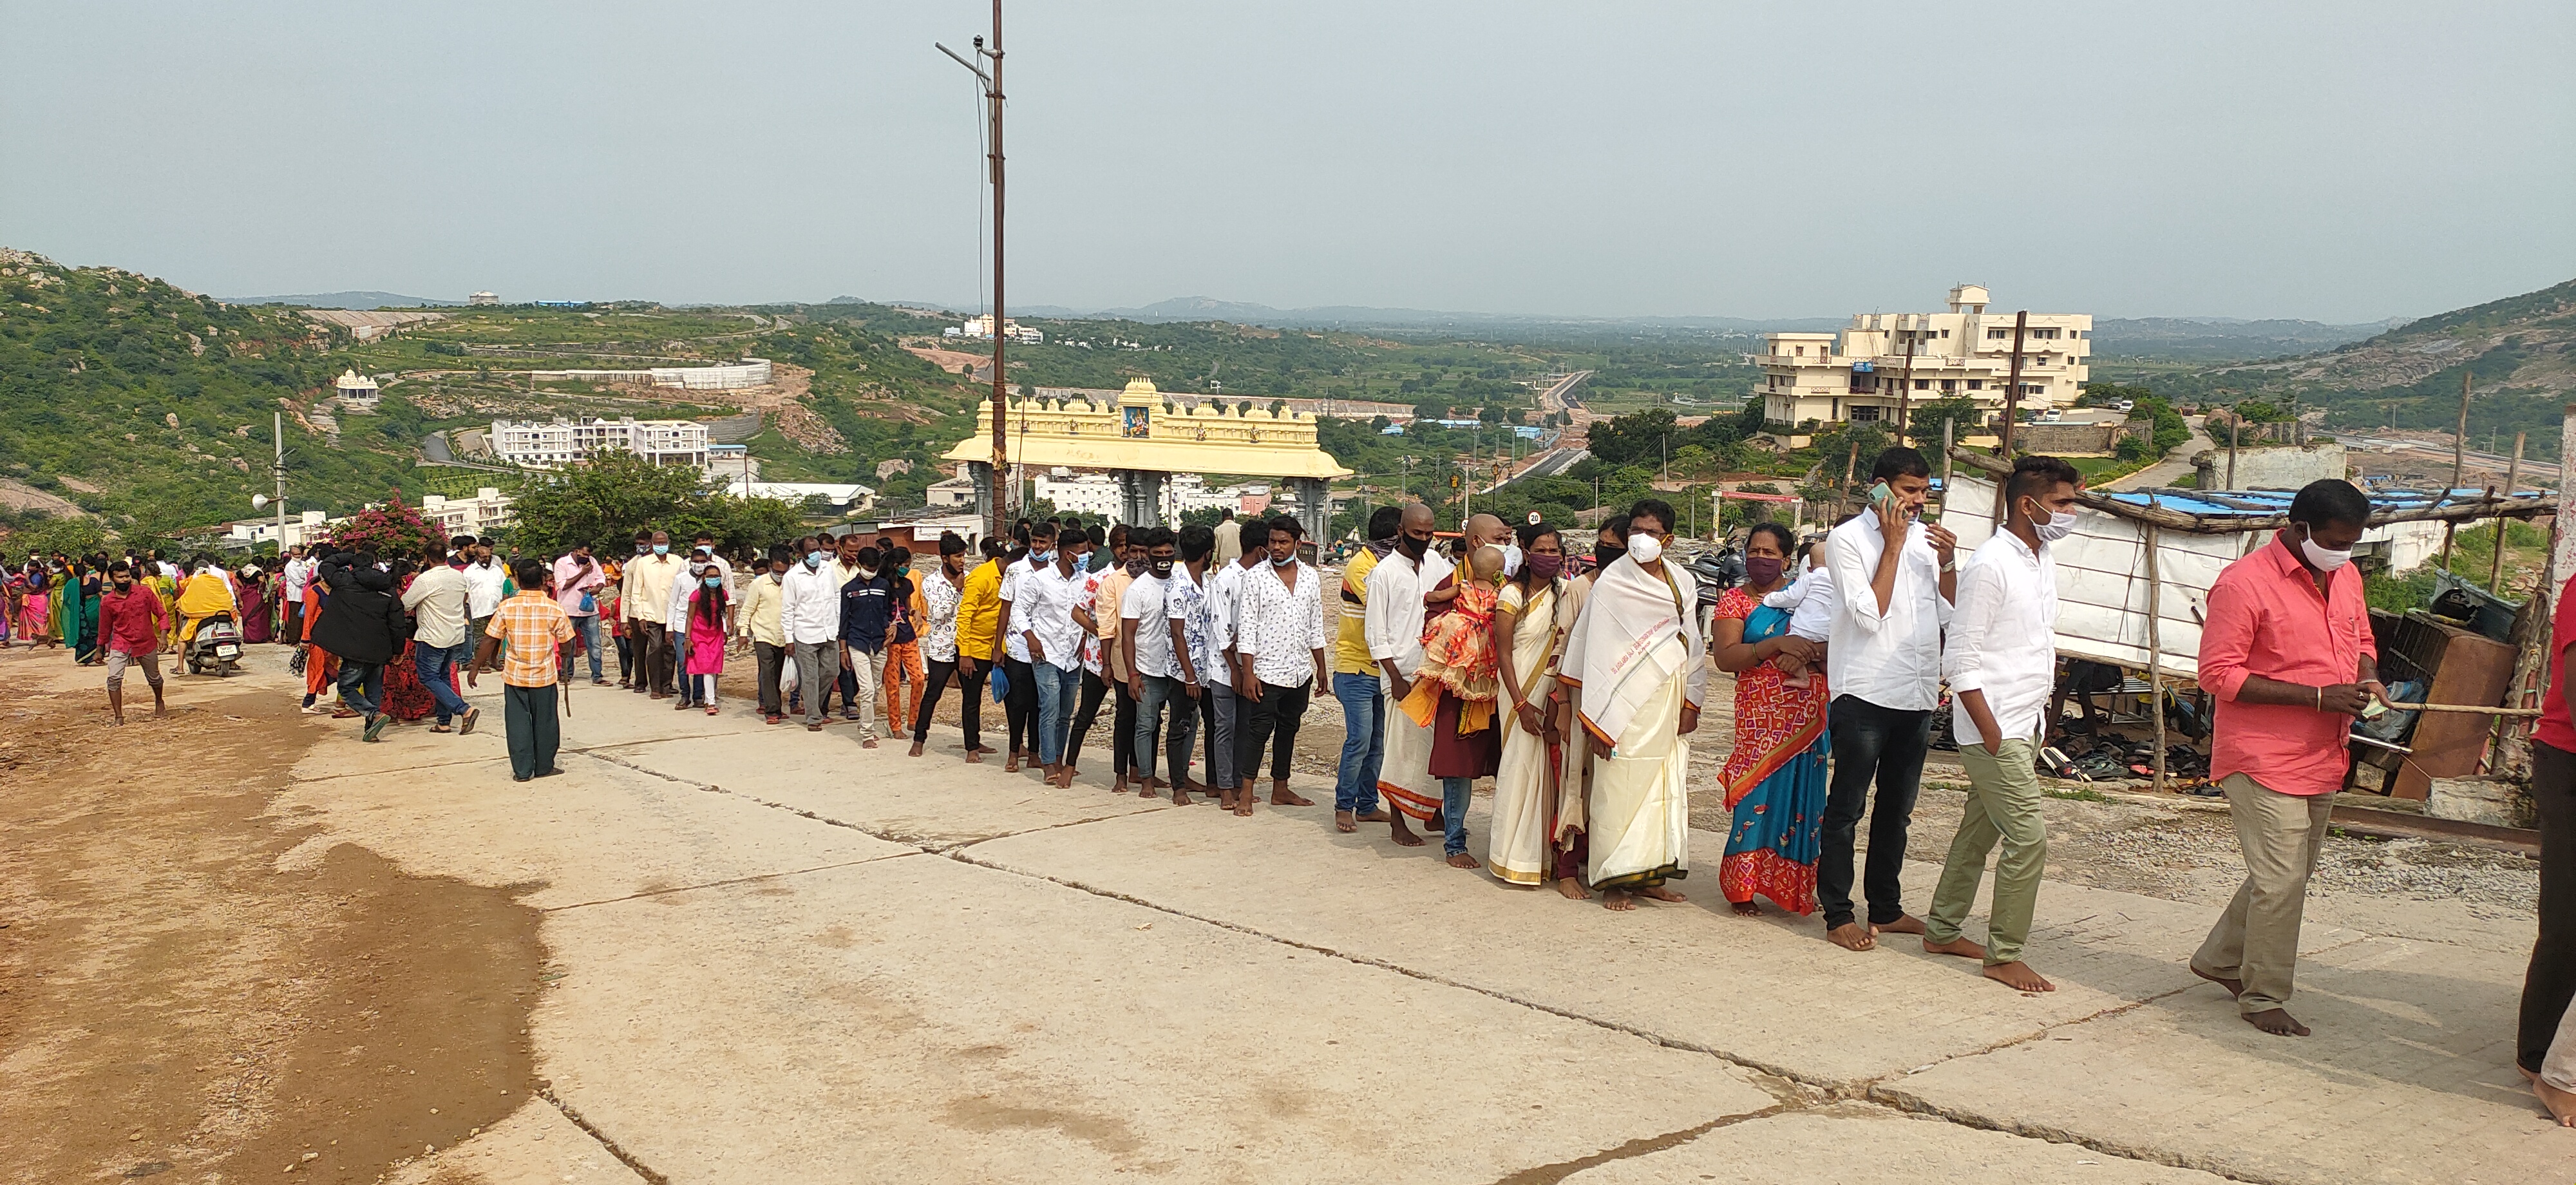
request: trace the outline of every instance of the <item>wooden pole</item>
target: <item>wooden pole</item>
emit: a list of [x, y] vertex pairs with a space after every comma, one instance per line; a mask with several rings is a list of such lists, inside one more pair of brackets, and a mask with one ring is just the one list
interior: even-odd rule
[[2465, 472], [2465, 440], [2471, 401], [2471, 375], [2464, 369], [2457, 427], [2455, 432], [2454, 469], [2450, 488], [2455, 490], [2461, 487]]
[[2158, 528], [2150, 524], [2143, 528], [2145, 564], [2148, 582], [2147, 613], [2149, 702], [2152, 721], [2154, 748], [2152, 789], [2161, 794], [2167, 783], [2166, 734], [2161, 695], [2160, 576], [2158, 557]]
[[1917, 330], [1907, 330], [1903, 372], [1899, 382], [1899, 414], [1897, 422], [1899, 442], [1903, 441], [1910, 418], [1911, 371], [1916, 347]]
[[1942, 488], [1941, 509], [1946, 511], [1947, 498], [1951, 490], [1952, 464], [1951, 454], [1955, 446], [1954, 437], [1956, 423], [1955, 419], [1945, 419], [1943, 425], [1942, 478]]
[[2226, 475], [2223, 489], [2232, 491], [2237, 488], [2236, 481], [2237, 461], [2241, 423], [2241, 417], [2231, 409], [2229, 426], [2230, 436], [2228, 447]]
[[2023, 345], [2027, 319], [2027, 310], [2017, 311], [2013, 333], [2003, 423], [2000, 434], [1998, 455], [2010, 461], [2012, 457], [2012, 445], [2023, 362]]
[[[2501, 598], [2503, 593], [2500, 582], [2507, 537], [2507, 520], [2501, 516], [2494, 520], [2495, 537], [2488, 590]], [[2503, 491], [2506, 497], [2512, 497], [2516, 489], [2527, 435], [2518, 431]]]
[[[2508, 641], [2516, 651], [2508, 701], [2512, 707], [2538, 707], [2539, 695], [2556, 672], [2545, 669], [2554, 603], [2563, 592], [2557, 583], [2561, 575], [2576, 570], [2576, 533], [2566, 528], [2576, 511], [2576, 465], [2567, 450], [2576, 447], [2576, 403], [2562, 407], [2561, 456], [2558, 472], [2557, 513], [2553, 516], [2550, 539], [2537, 582], [2515, 618]], [[2502, 727], [2492, 769], [2508, 777], [2527, 777], [2530, 771], [2529, 732], [2525, 728]]]

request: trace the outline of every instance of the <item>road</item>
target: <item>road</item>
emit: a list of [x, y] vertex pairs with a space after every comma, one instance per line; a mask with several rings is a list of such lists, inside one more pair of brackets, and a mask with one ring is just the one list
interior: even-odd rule
[[[0, 656], [22, 760], [55, 773], [11, 797], [13, 832], [5, 1057], [20, 1088], [0, 1095], [0, 1158], [46, 1181], [211, 1171], [225, 1142], [250, 1137], [265, 1160], [225, 1160], [221, 1179], [472, 1181], [775, 1183], [879, 1177], [909, 1181], [1462, 1182], [1828, 1181], [2218, 1183], [2533, 1182], [2576, 1178], [2576, 1135], [2545, 1122], [2509, 1064], [2531, 914], [2392, 894], [2313, 894], [2294, 1006], [2315, 1037], [2264, 1037], [2184, 966], [2217, 907], [2079, 884], [2050, 868], [2029, 953], [2060, 990], [2023, 997], [1896, 939], [1865, 955], [1833, 948], [1812, 919], [1731, 917], [1712, 883], [1724, 833], [1696, 830], [1689, 903], [1619, 914], [1446, 867], [1431, 850], [1333, 832], [1326, 808], [1262, 808], [1253, 818], [1110, 795], [1098, 749], [1072, 791], [957, 760], [955, 731], [937, 726], [930, 757], [859, 748], [849, 729], [768, 728], [737, 699], [713, 718], [610, 689], [575, 689], [558, 779], [509, 780], [495, 679], [468, 694], [487, 717], [470, 737], [406, 726], [363, 746], [350, 722], [298, 716], [275, 647], [255, 647], [248, 673], [225, 683], [173, 676], [180, 720], [131, 726], [109, 756], [117, 777], [71, 776], [65, 763], [102, 752], [98, 677], [55, 654]], [[305, 902], [311, 925], [218, 916], [181, 945], [180, 888], [204, 876], [230, 877], [209, 901]], [[202, 801], [160, 843], [199, 843], [223, 828], [259, 845], [239, 854], [108, 844], [142, 815]], [[204, 949], [228, 970], [224, 991], [193, 992], [185, 952]], [[262, 1010], [237, 1041], [201, 1039], [242, 1009]], [[1905, 877], [1918, 904], [1939, 868], [1917, 856]], [[136, 959], [178, 962], [143, 983]], [[215, 743], [227, 778], [201, 776]]]
[[1590, 456], [1588, 449], [1578, 446], [1551, 449], [1540, 454], [1517, 473], [1483, 492], [1489, 492], [1528, 478], [1553, 476], [1569, 468]]
[[2213, 440], [2205, 433], [2201, 417], [2190, 417], [2185, 421], [2190, 433], [2189, 439], [2168, 452], [2163, 460], [2126, 476], [2105, 483], [2105, 490], [2138, 490], [2165, 487], [2180, 477], [2194, 471], [2190, 458], [2213, 446]]

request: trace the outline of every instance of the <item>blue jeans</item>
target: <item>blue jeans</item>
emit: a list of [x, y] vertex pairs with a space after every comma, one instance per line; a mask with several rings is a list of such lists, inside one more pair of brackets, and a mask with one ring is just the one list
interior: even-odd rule
[[1185, 786], [1198, 724], [1195, 700], [1187, 695], [1183, 682], [1176, 678], [1146, 675], [1132, 739], [1136, 759], [1135, 774], [1150, 781], [1156, 772], [1158, 732], [1163, 732], [1163, 715], [1168, 704], [1171, 711], [1167, 734], [1163, 737], [1162, 754], [1167, 758], [1169, 786]]
[[457, 666], [470, 662], [471, 638], [453, 647], [442, 649], [415, 642], [413, 647], [416, 675], [435, 700], [437, 723], [444, 726], [468, 711], [468, 706], [452, 685], [451, 672]]
[[1064, 670], [1047, 661], [1031, 663], [1029, 668], [1034, 678], [1038, 733], [1037, 747], [1041, 764], [1050, 766], [1060, 763], [1065, 748], [1067, 732], [1082, 685], [1082, 669]]
[[1382, 723], [1382, 702], [1380, 680], [1376, 674], [1335, 673], [1332, 688], [1344, 715], [1345, 739], [1341, 750], [1335, 794], [1335, 810], [1363, 814], [1374, 813], [1380, 808], [1377, 787], [1383, 760], [1385, 738]]
[[1467, 834], [1464, 820], [1471, 801], [1473, 779], [1461, 777], [1445, 777], [1441, 779], [1443, 800], [1442, 819], [1444, 826], [1444, 854], [1453, 856], [1467, 851]]
[[[596, 683], [603, 678], [603, 662], [600, 620], [597, 615], [571, 616], [570, 621], [583, 644], [583, 649], [587, 652], [591, 679]], [[572, 672], [570, 655], [567, 651], [561, 675], [568, 679]]]

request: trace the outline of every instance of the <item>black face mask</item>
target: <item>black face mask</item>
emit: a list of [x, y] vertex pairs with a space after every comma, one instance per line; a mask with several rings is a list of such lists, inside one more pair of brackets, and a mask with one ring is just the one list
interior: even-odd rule
[[1169, 578], [1174, 566], [1174, 559], [1166, 557], [1156, 557], [1149, 560], [1149, 565], [1152, 572], [1157, 578]]
[[1624, 546], [1602, 543], [1597, 543], [1594, 552], [1595, 568], [1605, 567], [1627, 552]]
[[1398, 547], [1408, 556], [1418, 560], [1425, 556], [1430, 546], [1430, 539], [1418, 539], [1409, 535], [1400, 535], [1397, 540]]

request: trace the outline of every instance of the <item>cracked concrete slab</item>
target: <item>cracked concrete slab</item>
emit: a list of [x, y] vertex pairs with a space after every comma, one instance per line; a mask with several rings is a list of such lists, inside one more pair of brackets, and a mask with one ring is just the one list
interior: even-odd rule
[[2576, 1180], [2576, 1137], [2550, 1122], [2512, 1067], [2516, 1012], [2525, 958], [2401, 939], [2371, 938], [2301, 958], [2291, 1011], [2314, 1030], [2308, 1038], [2272, 1037], [2240, 1022], [2234, 1003], [2214, 984], [1984, 1056], [1959, 1059], [1880, 1087], [1882, 1097], [1976, 1122], [2158, 1155], [2250, 1180], [2346, 1185], [2358, 1182], [2479, 1182], [2483, 1185]]
[[[1703, 1049], [1838, 1089], [2018, 1040], [2196, 983], [2184, 963], [2211, 921], [2209, 910], [2146, 897], [2051, 883], [2042, 895], [2029, 954], [2061, 990], [2028, 998], [1983, 979], [1972, 961], [1925, 955], [1908, 939], [1893, 935], [1874, 951], [1855, 955], [1822, 941], [1822, 922], [1770, 912], [1756, 921], [1732, 916], [1709, 878], [1681, 882], [1692, 901], [1620, 914], [1444, 866], [1435, 845], [1396, 850], [1376, 827], [1348, 837], [1331, 832], [1328, 811], [1295, 811], [1245, 819], [1193, 808], [995, 840], [965, 849], [966, 858], [1115, 893], [1328, 950], [1355, 955]], [[1724, 837], [1694, 832], [1695, 866], [1712, 869]], [[2357, 939], [2358, 934], [2315, 926], [2305, 938], [2311, 948]], [[1939, 869], [1917, 865], [1908, 875], [1918, 909]], [[1482, 850], [1482, 814], [1471, 817], [1470, 851]], [[1284, 847], [1301, 851], [1298, 860], [1269, 858]], [[1819, 1005], [1821, 985], [1831, 985], [1831, 1007]]]
[[1720, 1185], [1770, 1185], [1799, 1181], [1908, 1182], [1917, 1185], [1993, 1185], [1997, 1182], [2084, 1182], [2102, 1185], [2219, 1185], [2224, 1179], [2213, 1174], [2113, 1156], [2074, 1144], [2056, 1143], [1963, 1126], [1927, 1116], [1909, 1116], [1861, 1103], [1846, 1103], [1752, 1119], [1712, 1131], [1675, 1147], [1581, 1169], [1563, 1179], [1567, 1185], [1656, 1185], [1667, 1182], [1716, 1182]]
[[455, 1185], [461, 1181], [493, 1185], [644, 1185], [644, 1179], [551, 1104], [533, 1098], [497, 1124], [455, 1146], [412, 1161], [385, 1177], [389, 1185]]
[[540, 908], [554, 909], [695, 885], [792, 872], [905, 854], [916, 850], [843, 828], [824, 827], [731, 795], [705, 791], [578, 754], [564, 753], [562, 777], [514, 782], [506, 758], [410, 771], [396, 769], [298, 782], [271, 807], [290, 823], [320, 828], [279, 860], [282, 867], [304, 867], [339, 843], [355, 843], [394, 859], [407, 870], [485, 884], [535, 886], [521, 898]]
[[911, 1181], [1095, 1181], [1134, 1171], [1186, 1180], [1480, 1182], [1776, 1104], [1753, 1076], [1720, 1060], [1467, 991], [1341, 960], [1057, 885], [928, 855], [763, 882], [684, 892], [555, 914], [547, 932], [567, 975], [538, 1008], [539, 1057], [558, 1095], [644, 1166], [677, 1181], [762, 1183], [865, 1175]]
[[1034, 774], [1002, 774], [997, 758], [979, 766], [967, 766], [953, 753], [935, 750], [918, 759], [904, 756], [905, 747], [889, 740], [876, 750], [863, 750], [848, 732], [815, 736], [798, 729], [789, 734], [721, 735], [622, 748], [601, 755], [683, 779], [719, 785], [742, 795], [807, 812], [890, 839], [939, 849], [1016, 833], [1172, 808], [1167, 803], [1111, 794], [1088, 785], [1059, 791], [1043, 786]]

